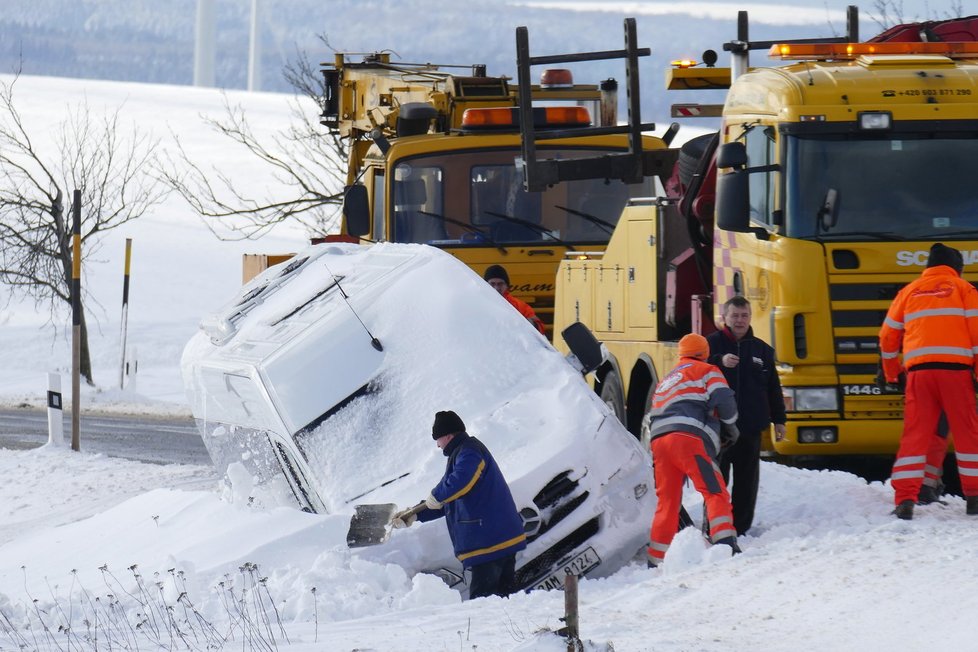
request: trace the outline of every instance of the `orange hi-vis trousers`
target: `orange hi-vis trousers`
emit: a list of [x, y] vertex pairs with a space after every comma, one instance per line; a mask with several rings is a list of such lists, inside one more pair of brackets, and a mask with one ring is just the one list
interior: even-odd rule
[[651, 529], [648, 558], [651, 563], [657, 565], [661, 563], [678, 528], [684, 480], [689, 477], [697, 491], [703, 496], [709, 519], [710, 540], [715, 543], [724, 538], [738, 536], [734, 527], [729, 494], [719, 469], [714, 461], [708, 456], [702, 439], [692, 433], [672, 432], [654, 439], [651, 444], [654, 466], [656, 495], [658, 501]]
[[891, 476], [891, 483], [895, 492], [894, 498], [897, 505], [904, 500], [916, 500], [925, 476], [929, 456], [935, 461], [935, 426], [943, 409], [953, 437], [962, 490], [965, 496], [978, 496], [978, 417], [971, 370], [922, 369], [909, 372], [906, 389], [903, 433]]

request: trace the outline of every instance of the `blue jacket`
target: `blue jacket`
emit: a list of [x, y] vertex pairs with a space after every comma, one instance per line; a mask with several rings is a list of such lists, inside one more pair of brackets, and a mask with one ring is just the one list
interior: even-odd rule
[[[709, 362], [719, 367], [735, 395], [739, 414], [737, 424], [742, 437], [753, 436], [768, 428], [771, 423], [782, 424], [786, 422], [785, 404], [775, 362], [774, 350], [771, 346], [754, 336], [751, 327], [740, 341], [726, 328], [709, 334], [706, 338], [710, 346]], [[722, 356], [728, 353], [739, 355], [740, 361], [736, 368], [727, 368], [722, 363]]]
[[466, 568], [512, 555], [527, 546], [522, 522], [507, 484], [490, 452], [480, 441], [463, 432], [455, 435], [443, 451], [448, 458], [444, 476], [432, 492], [435, 498], [444, 505], [438, 510], [425, 509], [418, 514], [419, 521], [430, 521], [444, 516], [456, 556]]

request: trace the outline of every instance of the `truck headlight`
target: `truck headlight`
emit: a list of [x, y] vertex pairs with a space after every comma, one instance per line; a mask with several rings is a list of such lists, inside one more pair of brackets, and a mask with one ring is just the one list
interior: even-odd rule
[[784, 387], [783, 392], [786, 410], [790, 412], [827, 411], [838, 411], [838, 393], [836, 387]]

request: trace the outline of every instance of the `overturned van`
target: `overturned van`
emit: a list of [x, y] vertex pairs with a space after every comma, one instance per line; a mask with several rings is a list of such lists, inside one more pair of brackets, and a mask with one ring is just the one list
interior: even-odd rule
[[[593, 577], [608, 575], [633, 558], [646, 542], [655, 501], [650, 457], [585, 383], [578, 368], [568, 363], [529, 323], [478, 276], [447, 253], [422, 245], [372, 245], [325, 244], [314, 246], [253, 279], [221, 310], [205, 319], [183, 353], [182, 371], [195, 418], [215, 466], [227, 476], [246, 474], [257, 486], [282, 487], [305, 510], [318, 513], [352, 513], [356, 504], [373, 503], [414, 504], [425, 497], [444, 472], [444, 459], [431, 438], [431, 422], [436, 411], [453, 409], [493, 453], [510, 486], [528, 536], [528, 547], [517, 556], [517, 581], [522, 588], [558, 587], [566, 571]], [[465, 593], [461, 565], [453, 556], [443, 523], [435, 521], [397, 533], [389, 543], [355, 553], [391, 558], [415, 571], [435, 573]]]

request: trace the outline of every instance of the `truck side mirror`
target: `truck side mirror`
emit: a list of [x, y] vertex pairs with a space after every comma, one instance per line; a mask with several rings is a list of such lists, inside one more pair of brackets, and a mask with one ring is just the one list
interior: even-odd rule
[[731, 142], [720, 146], [717, 153], [716, 163], [718, 168], [734, 168], [738, 169], [743, 168], [747, 165], [747, 157], [745, 145], [741, 142]]
[[361, 185], [352, 185], [345, 188], [344, 193], [343, 212], [345, 219], [347, 234], [359, 237], [368, 234], [370, 229], [370, 217], [368, 196], [366, 187]]
[[729, 172], [717, 175], [716, 190], [716, 226], [727, 231], [742, 232], [749, 232], [749, 174], [746, 169], [747, 159], [744, 143], [734, 142], [721, 145], [717, 151], [716, 163], [718, 168], [733, 168]]
[[601, 345], [590, 330], [582, 322], [575, 322], [562, 331], [561, 335], [570, 350], [567, 360], [573, 366], [581, 371], [585, 375], [595, 370], [604, 362], [605, 354]]

